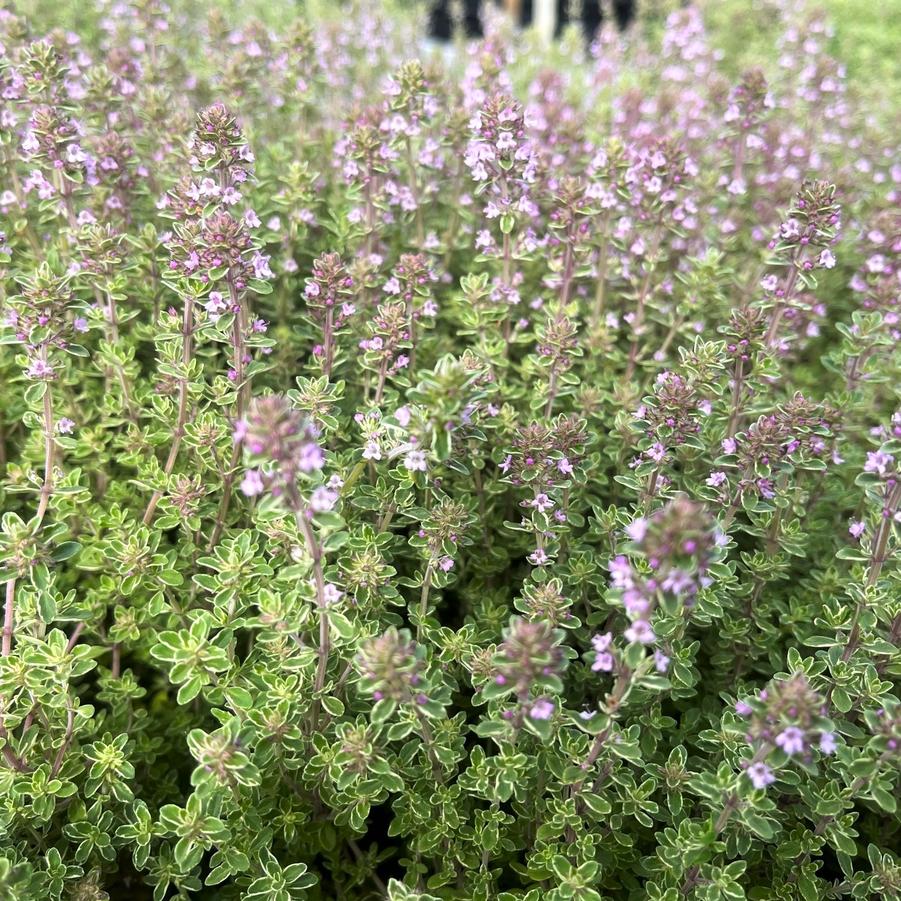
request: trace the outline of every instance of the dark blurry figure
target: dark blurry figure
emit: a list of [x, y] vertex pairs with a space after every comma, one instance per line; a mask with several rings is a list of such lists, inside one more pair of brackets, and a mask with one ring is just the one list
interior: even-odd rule
[[613, 15], [619, 30], [623, 31], [631, 24], [635, 17], [636, 11], [637, 0], [613, 0]]
[[[581, 22], [586, 38], [589, 42], [593, 39], [603, 22], [603, 0], [581, 0]], [[613, 17], [620, 31], [624, 31], [634, 20], [637, 0], [612, 0]], [[557, 9], [555, 37], [559, 37], [562, 31], [571, 21], [571, 7], [579, 5], [573, 0], [557, 0]], [[527, 27], [532, 23], [535, 0], [521, 0], [520, 13], [520, 26]]]
[[[557, 0], [555, 37], [559, 37], [565, 27], [570, 23], [573, 7], [581, 7], [581, 21], [586, 40], [592, 41], [603, 22], [603, 0]], [[453, 0], [433, 0], [430, 6], [428, 34], [431, 39], [445, 42], [451, 40], [454, 24], [451, 9]], [[462, 10], [462, 24], [466, 38], [480, 38], [484, 36], [480, 12], [483, 0], [459, 0]], [[624, 31], [634, 20], [637, 0], [611, 0], [613, 17], [619, 30]], [[535, 0], [494, 0], [498, 5], [502, 5], [517, 14], [521, 28], [532, 24]]]
[[[431, 5], [429, 16], [428, 34], [430, 38], [440, 41], [448, 41], [452, 38], [453, 20], [451, 14], [451, 6], [452, 0], [436, 0]], [[481, 0], [462, 0], [463, 16], [463, 28], [467, 38], [479, 38], [483, 37], [483, 31], [480, 13]]]

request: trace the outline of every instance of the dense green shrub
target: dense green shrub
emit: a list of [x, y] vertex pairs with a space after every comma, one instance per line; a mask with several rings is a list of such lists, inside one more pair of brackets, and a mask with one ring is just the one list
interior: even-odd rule
[[0, 896], [4, 899], [496, 899], [501, 900], [895, 898], [901, 890], [897, 796], [901, 727], [899, 307], [901, 166], [894, 105], [873, 104], [847, 84], [823, 17], [789, 1], [769, 4], [780, 39], [769, 55], [734, 81], [699, 13], [687, 8], [624, 40], [605, 32], [586, 58], [575, 33], [547, 52], [494, 16], [484, 42], [446, 57], [416, 49], [417, 22], [361, 3], [278, 29], [145, 2], [78, 7], [79, 34], [0, 12], [0, 503], [0, 581], [6, 584], [0, 679]]

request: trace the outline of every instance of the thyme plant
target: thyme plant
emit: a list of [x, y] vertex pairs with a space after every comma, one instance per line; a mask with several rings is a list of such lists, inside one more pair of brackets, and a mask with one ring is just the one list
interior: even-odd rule
[[547, 51], [489, 12], [485, 39], [448, 58], [417, 50], [417, 16], [376, 3], [287, 14], [278, 27], [186, 3], [94, 2], [80, 7], [77, 32], [5, 8], [0, 14], [0, 576], [4, 588], [0, 696], [0, 897], [14, 901], [133, 899], [586, 901], [895, 898], [901, 893], [897, 807], [901, 736], [901, 572], [897, 559], [901, 518], [901, 165], [895, 105], [871, 102], [830, 54], [832, 25], [807, 3], [771, 0], [773, 54], [737, 77], [697, 8], [677, 9], [622, 39], [604, 30], [586, 55], [576, 33]]

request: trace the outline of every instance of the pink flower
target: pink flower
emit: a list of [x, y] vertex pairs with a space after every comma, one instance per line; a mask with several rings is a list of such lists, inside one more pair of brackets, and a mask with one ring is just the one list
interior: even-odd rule
[[591, 668], [595, 671], [609, 672], [613, 670], [614, 664], [614, 659], [612, 654], [608, 650], [612, 641], [612, 632], [592, 636], [592, 643], [596, 656]]
[[544, 493], [539, 493], [534, 499], [529, 502], [530, 505], [538, 510], [538, 512], [542, 513], [552, 508], [554, 505], [553, 501]]
[[849, 527], [848, 531], [855, 539], [859, 539], [866, 529], [866, 525], [864, 521], [852, 521]]
[[326, 605], [331, 605], [335, 603], [343, 596], [343, 592], [338, 589], [333, 583], [326, 583], [323, 587], [323, 599]]
[[545, 565], [549, 562], [549, 558], [544, 549], [538, 548], [528, 558], [533, 565], [540, 566]]
[[647, 519], [640, 517], [629, 524], [625, 529], [625, 533], [632, 541], [641, 542], [647, 533], [649, 523]]
[[614, 587], [627, 588], [632, 585], [632, 577], [633, 575], [631, 565], [628, 560], [624, 555], [619, 555], [608, 563], [608, 568], [611, 574], [612, 580]]
[[827, 755], [830, 755], [834, 753], [837, 747], [834, 733], [830, 732], [824, 732], [821, 734], [819, 746], [821, 752]]
[[648, 622], [644, 620], [635, 620], [630, 627], [625, 630], [624, 637], [630, 642], [636, 642], [647, 645], [653, 642], [657, 638]]
[[308, 442], [301, 449], [298, 461], [298, 468], [303, 472], [309, 473], [310, 471], [321, 469], [325, 462], [325, 458], [322, 449], [312, 442]]
[[804, 738], [804, 734], [801, 729], [791, 726], [784, 730], [776, 737], [775, 742], [789, 757], [803, 752], [805, 747]]
[[249, 497], [257, 496], [264, 491], [264, 484], [260, 473], [256, 470], [249, 470], [245, 475], [240, 486], [242, 493]]
[[310, 499], [310, 507], [315, 512], [326, 512], [333, 509], [338, 499], [338, 493], [324, 486], [318, 486], [312, 493]]
[[532, 704], [529, 713], [530, 719], [544, 721], [548, 720], [553, 716], [555, 709], [554, 703], [546, 699], [539, 699]]
[[404, 462], [404, 466], [407, 470], [412, 472], [419, 471], [423, 472], [427, 471], [427, 458], [425, 452], [421, 450], [412, 450], [405, 455]]
[[270, 257], [257, 251], [251, 260], [254, 271], [254, 277], [258, 279], [265, 279], [274, 277], [269, 265]]
[[865, 472], [875, 472], [881, 475], [885, 475], [887, 469], [894, 461], [894, 456], [880, 450], [875, 452], [868, 452], [864, 468]]
[[775, 781], [775, 777], [769, 767], [761, 761], [750, 765], [746, 771], [746, 773], [753, 785], [757, 789], [764, 789]]
[[26, 371], [26, 376], [33, 379], [48, 379], [54, 377], [54, 371], [53, 366], [41, 359], [34, 359]]

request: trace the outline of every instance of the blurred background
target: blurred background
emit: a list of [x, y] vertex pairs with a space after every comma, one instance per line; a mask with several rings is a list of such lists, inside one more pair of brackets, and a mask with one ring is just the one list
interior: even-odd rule
[[[875, 98], [901, 98], [901, 0], [821, 0], [811, 5], [821, 7], [829, 14], [835, 29], [828, 52], [846, 64], [852, 87], [872, 93]], [[426, 0], [335, 0], [168, 0], [166, 4], [176, 13], [203, 22], [214, 10], [236, 26], [254, 18], [273, 26], [282, 26], [298, 16], [310, 15], [319, 18], [346, 15], [357, 7], [380, 7], [399, 16], [420, 21], [422, 36], [426, 36], [430, 2]], [[776, 23], [772, 0], [695, 0], [694, 5], [702, 10], [712, 39], [723, 54], [724, 70], [738, 74], [773, 53]], [[0, 6], [38, 19], [45, 28], [51, 22], [61, 27], [82, 30], [95, 24], [99, 4], [70, 0], [0, 0]], [[686, 4], [681, 0], [635, 0], [636, 16], [626, 39], [652, 38], [663, 28], [667, 14]], [[612, 21], [612, 0], [601, 0], [606, 10], [605, 21]], [[578, 41], [572, 41], [563, 48], [569, 58]], [[493, 0], [483, 0], [482, 5], [496, 11]], [[148, 5], [160, 7], [160, 0], [148, 0]]]

